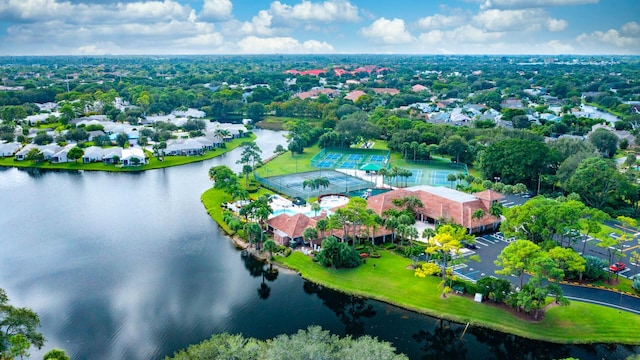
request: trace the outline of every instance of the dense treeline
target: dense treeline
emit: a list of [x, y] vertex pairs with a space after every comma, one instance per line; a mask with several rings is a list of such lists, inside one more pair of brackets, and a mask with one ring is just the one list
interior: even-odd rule
[[[614, 215], [637, 215], [639, 194], [635, 165], [631, 158], [625, 162], [626, 173], [620, 173], [610, 159], [619, 151], [625, 151], [630, 143], [605, 130], [590, 131], [603, 120], [584, 116], [576, 108], [586, 102], [615, 113], [621, 120], [615, 124], [616, 129], [629, 131], [632, 137], [640, 135], [640, 113], [626, 101], [640, 100], [640, 69], [637, 58], [561, 58], [442, 56], [308, 56], [202, 57], [145, 58], [141, 57], [103, 58], [2, 58], [0, 73], [4, 86], [12, 89], [0, 92], [0, 117], [5, 121], [0, 128], [1, 139], [25, 141], [27, 132], [18, 137], [15, 126], [28, 116], [40, 112], [34, 103], [58, 101], [61, 117], [46, 120], [71, 130], [70, 139], [84, 139], [85, 134], [66, 124], [73, 118], [102, 113], [112, 120], [136, 124], [145, 116], [169, 113], [177, 109], [195, 108], [203, 111], [210, 120], [234, 121], [247, 117], [258, 121], [272, 115], [283, 119], [288, 133], [288, 150], [295, 154], [314, 143], [327, 148], [347, 147], [375, 140], [386, 140], [389, 148], [408, 160], [426, 160], [438, 155], [476, 167], [484, 180], [512, 185], [523, 183], [532, 191], [557, 195], [577, 193], [584, 202]], [[455, 108], [473, 119], [462, 126], [426, 122], [420, 111], [405, 106], [417, 103], [446, 113]], [[167, 128], [143, 135], [153, 141], [167, 140]], [[321, 76], [288, 74], [287, 70], [308, 70], [319, 69]], [[363, 95], [351, 101], [343, 96], [349, 90], [363, 90]], [[320, 88], [329, 91], [310, 96], [296, 97], [301, 92]], [[522, 108], [503, 107], [505, 100], [521, 101]], [[482, 116], [494, 110], [500, 118], [485, 120]], [[333, 69], [353, 70], [369, 64], [365, 70], [339, 73]], [[38, 142], [49, 142], [50, 135], [39, 134]], [[557, 118], [542, 117], [556, 107]], [[125, 110], [115, 104], [116, 98], [129, 105]], [[561, 135], [575, 135], [573, 139], [552, 140]], [[188, 124], [195, 135], [202, 125]]]

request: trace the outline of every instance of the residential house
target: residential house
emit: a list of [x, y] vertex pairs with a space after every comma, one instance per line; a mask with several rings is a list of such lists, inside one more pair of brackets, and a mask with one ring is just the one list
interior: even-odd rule
[[60, 149], [52, 155], [50, 161], [53, 163], [64, 163], [69, 161], [68, 158], [68, 153], [72, 148], [76, 146], [76, 144], [68, 144]]
[[30, 150], [34, 148], [38, 149], [38, 146], [34, 144], [28, 144], [15, 153], [15, 159], [19, 161], [27, 160], [26, 159], [26, 157]]
[[420, 84], [415, 84], [417, 85], [413, 85], [411, 89], [412, 89], [412, 91], [417, 93], [420, 92], [427, 91], [428, 89], [428, 88]]
[[138, 165], [142, 165], [146, 163], [146, 157], [142, 148], [136, 147], [130, 147], [122, 150], [121, 161], [123, 165], [128, 166]]
[[164, 155], [171, 156], [175, 156], [179, 155], [182, 156], [201, 155], [203, 154], [205, 145], [201, 142], [196, 139], [180, 139], [178, 140], [169, 140], [167, 143], [167, 147], [163, 151]]
[[359, 90], [355, 90], [350, 92], [343, 98], [350, 100], [354, 102], [358, 100], [358, 99], [367, 94], [363, 91]]
[[85, 149], [84, 150], [84, 154], [82, 158], [83, 163], [90, 163], [102, 161], [106, 149], [96, 146], [92, 146]]
[[393, 96], [397, 95], [401, 92], [397, 89], [393, 88], [373, 88], [373, 91], [377, 94], [387, 94]]
[[104, 149], [102, 160], [105, 164], [117, 164], [120, 160], [121, 159], [123, 154], [122, 153], [123, 149], [119, 147], [111, 147], [113, 148], [108, 148]]
[[524, 105], [522, 101], [523, 100], [512, 98], [508, 99], [506, 99], [501, 102], [501, 108], [520, 109], [524, 109]]
[[18, 151], [22, 146], [23, 145], [17, 142], [9, 142], [7, 143], [0, 143], [0, 156], [3, 157], [13, 157]]

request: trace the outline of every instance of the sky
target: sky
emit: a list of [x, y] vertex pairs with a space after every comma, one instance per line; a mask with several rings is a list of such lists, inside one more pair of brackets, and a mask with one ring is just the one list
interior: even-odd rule
[[161, 1], [123, 0], [119, 2], [107, 0], [0, 0], [0, 55], [185, 55], [208, 54], [529, 54], [551, 55], [570, 54], [640, 55], [640, 0], [276, 0], [165, 0]]

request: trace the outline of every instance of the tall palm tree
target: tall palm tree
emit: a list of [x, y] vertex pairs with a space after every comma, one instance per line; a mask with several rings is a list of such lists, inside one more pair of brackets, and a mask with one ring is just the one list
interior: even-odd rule
[[316, 228], [320, 233], [321, 239], [324, 240], [326, 231], [329, 227], [329, 221], [325, 218], [326, 219], [321, 219], [316, 222]]
[[[478, 221], [485, 217], [486, 214], [484, 210], [480, 209], [478, 209], [474, 211], [471, 216], [471, 220], [478, 220]], [[470, 223], [469, 230], [470, 235], [472, 232], [472, 226]]]
[[503, 212], [503, 206], [500, 202], [496, 201], [491, 204], [491, 205], [489, 209], [489, 214], [497, 220], [493, 223], [493, 230], [495, 231], [496, 226], [496, 222], [501, 219], [501, 216]]
[[457, 175], [453, 173], [449, 173], [447, 176], [447, 181], [451, 182], [450, 183], [450, 188], [453, 188], [453, 181], [454, 183], [457, 179]]

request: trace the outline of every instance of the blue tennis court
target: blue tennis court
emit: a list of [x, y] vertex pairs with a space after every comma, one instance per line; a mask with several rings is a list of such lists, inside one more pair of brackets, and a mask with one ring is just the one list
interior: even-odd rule
[[333, 167], [334, 162], [332, 161], [322, 161], [318, 163], [317, 167], [322, 168], [329, 168]]
[[432, 185], [437, 186], [450, 186], [451, 182], [447, 180], [448, 175], [454, 173], [452, 174], [456, 174], [458, 173], [454, 171], [438, 170], [434, 170], [431, 174], [431, 181]]
[[347, 169], [352, 169], [356, 168], [356, 162], [352, 161], [344, 161], [340, 166], [340, 168]]
[[373, 162], [384, 162], [386, 159], [386, 157], [381, 155], [372, 155], [370, 161]]
[[341, 155], [337, 153], [330, 153], [325, 156], [325, 160], [335, 160], [339, 159]]
[[406, 183], [415, 184], [419, 184], [421, 183], [422, 175], [422, 170], [418, 169], [411, 169], [410, 172], [411, 172], [411, 176], [407, 178], [406, 179]]
[[347, 157], [347, 160], [352, 161], [359, 161], [363, 159], [363, 155], [359, 154], [352, 154]]

